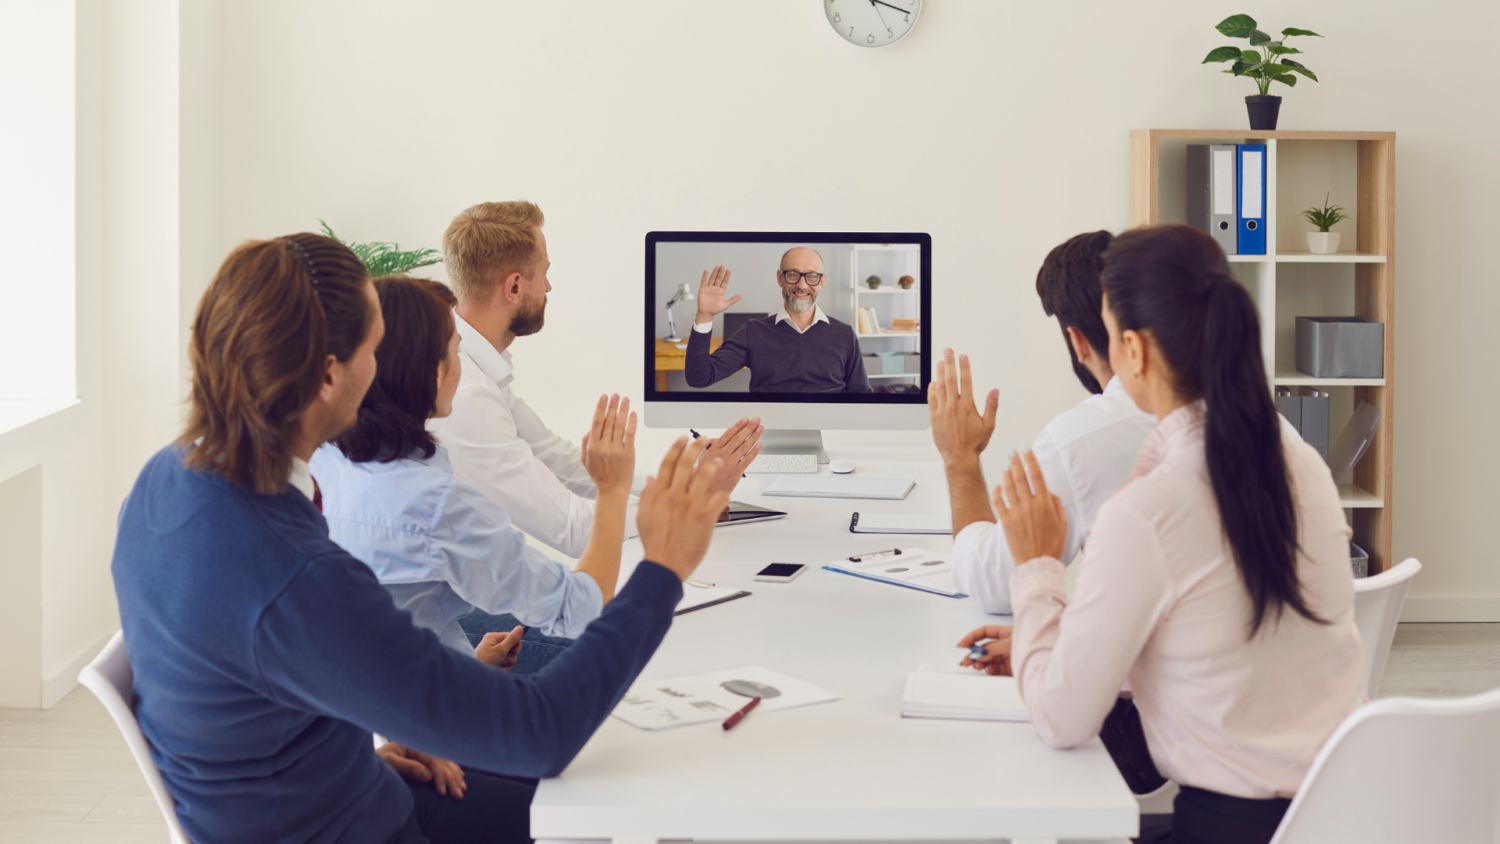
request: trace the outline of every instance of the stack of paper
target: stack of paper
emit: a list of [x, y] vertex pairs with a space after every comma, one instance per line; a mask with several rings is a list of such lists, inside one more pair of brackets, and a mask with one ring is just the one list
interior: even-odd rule
[[652, 731], [709, 722], [721, 722], [746, 705], [750, 699], [723, 688], [722, 683], [731, 680], [742, 680], [772, 687], [780, 693], [776, 696], [763, 698], [750, 717], [756, 720], [763, 714], [791, 708], [837, 700], [839, 695], [808, 683], [756, 666], [700, 675], [657, 681], [637, 680], [613, 711], [612, 716], [641, 729]]
[[962, 666], [925, 663], [908, 676], [902, 703], [902, 717], [944, 719], [1028, 722], [1029, 716], [1013, 677], [991, 676]]

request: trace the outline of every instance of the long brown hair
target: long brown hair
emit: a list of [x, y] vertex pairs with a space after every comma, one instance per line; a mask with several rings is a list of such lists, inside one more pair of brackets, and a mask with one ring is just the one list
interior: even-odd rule
[[457, 302], [449, 288], [435, 281], [409, 277], [388, 277], [373, 281], [381, 305], [386, 332], [376, 352], [377, 376], [362, 401], [355, 425], [333, 440], [340, 450], [353, 462], [391, 462], [420, 451], [424, 459], [432, 456], [437, 445], [425, 426], [435, 409], [437, 394], [437, 374], [457, 327], [451, 309]]
[[1297, 539], [1296, 508], [1283, 451], [1280, 425], [1261, 357], [1261, 325], [1252, 299], [1232, 275], [1223, 251], [1209, 235], [1185, 225], [1167, 225], [1130, 230], [1116, 238], [1105, 252], [1102, 285], [1121, 331], [1150, 332], [1175, 376], [1174, 390], [1183, 400], [1205, 400], [1205, 457], [1221, 525], [1252, 603], [1251, 637], [1270, 615], [1278, 620], [1286, 607], [1309, 620], [1325, 624], [1304, 601], [1297, 575]]
[[234, 250], [225, 260], [197, 306], [189, 349], [192, 377], [190, 419], [179, 441], [188, 468], [215, 473], [267, 496], [286, 491], [299, 415], [312, 403], [323, 383], [327, 355], [346, 362], [366, 336], [372, 314], [364, 290], [366, 269], [353, 252], [333, 239], [312, 233], [299, 233], [271, 240], [247, 242]]

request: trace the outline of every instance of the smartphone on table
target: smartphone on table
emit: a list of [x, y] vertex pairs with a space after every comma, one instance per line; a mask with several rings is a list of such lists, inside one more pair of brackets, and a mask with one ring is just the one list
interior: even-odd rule
[[768, 565], [756, 574], [753, 579], [754, 581], [784, 583], [792, 581], [797, 577], [808, 567], [804, 564], [788, 563], [773, 563]]

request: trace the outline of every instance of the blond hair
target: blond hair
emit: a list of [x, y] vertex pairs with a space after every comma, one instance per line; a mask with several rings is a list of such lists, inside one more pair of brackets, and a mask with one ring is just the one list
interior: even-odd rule
[[445, 231], [442, 242], [445, 266], [458, 299], [463, 302], [488, 299], [499, 282], [512, 271], [530, 277], [540, 257], [537, 231], [545, 222], [539, 207], [527, 200], [478, 203], [457, 215]]

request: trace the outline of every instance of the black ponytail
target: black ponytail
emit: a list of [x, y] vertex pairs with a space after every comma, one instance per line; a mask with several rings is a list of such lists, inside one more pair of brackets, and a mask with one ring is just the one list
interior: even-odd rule
[[1262, 360], [1260, 327], [1256, 310], [1246, 290], [1231, 277], [1224, 255], [1213, 239], [1192, 227], [1173, 225], [1132, 230], [1116, 238], [1104, 255], [1103, 288], [1120, 329], [1150, 333], [1174, 374], [1176, 392], [1184, 401], [1205, 400], [1205, 447], [1207, 467], [1226, 538], [1253, 605], [1252, 638], [1269, 614], [1278, 617], [1287, 606], [1309, 620], [1325, 624], [1305, 603], [1296, 574], [1297, 532], [1296, 513], [1282, 447], [1280, 426]]

